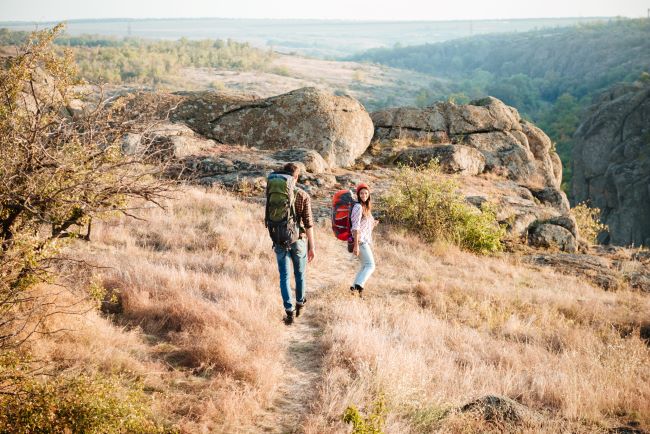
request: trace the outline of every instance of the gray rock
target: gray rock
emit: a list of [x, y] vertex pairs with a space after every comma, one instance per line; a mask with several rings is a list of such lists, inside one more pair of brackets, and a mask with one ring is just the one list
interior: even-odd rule
[[476, 175], [482, 172], [485, 167], [485, 158], [482, 153], [471, 147], [460, 145], [441, 145], [432, 147], [408, 149], [400, 153], [395, 162], [410, 165], [421, 165], [426, 164], [433, 160], [437, 160], [443, 170], [448, 173], [458, 173], [462, 175]]
[[551, 187], [540, 189], [529, 188], [534, 197], [544, 204], [551, 206], [559, 210], [563, 214], [568, 214], [570, 209], [569, 203], [565, 193], [557, 188]]
[[520, 212], [522, 213], [517, 213], [505, 221], [507, 225], [507, 229], [508, 233], [519, 236], [522, 236], [528, 232], [530, 225], [536, 221], [538, 217], [535, 213], [527, 212]]
[[324, 172], [328, 169], [328, 165], [319, 153], [312, 149], [298, 148], [292, 148], [275, 152], [271, 157], [284, 162], [299, 162], [303, 163], [306, 171], [315, 174], [319, 174]]
[[507, 178], [524, 184], [537, 185], [544, 185], [546, 177], [543, 173], [538, 173], [535, 164], [534, 155], [511, 134], [508, 132], [494, 131], [492, 132], [480, 133], [465, 135], [456, 139], [461, 143], [479, 150], [485, 157], [486, 165], [485, 170]]
[[465, 199], [468, 203], [472, 205], [479, 209], [481, 209], [481, 207], [484, 203], [488, 202], [488, 198], [485, 196], [466, 196]]
[[487, 395], [466, 404], [460, 408], [460, 412], [467, 412], [476, 413], [482, 418], [487, 421], [500, 423], [504, 422], [515, 423], [523, 423], [521, 422], [532, 423], [537, 422], [541, 419], [537, 413], [525, 406], [507, 397], [492, 395]]
[[573, 253], [577, 251], [577, 245], [575, 237], [571, 233], [571, 232], [563, 227], [547, 223], [543, 223], [533, 227], [529, 233], [529, 244], [536, 247], [551, 248], [557, 248], [563, 251]]
[[443, 103], [448, 126], [448, 130], [451, 135], [478, 133], [492, 131], [499, 131], [520, 130], [521, 126], [519, 122], [521, 118], [515, 109], [507, 106], [498, 99], [491, 97], [487, 97], [482, 99], [471, 102], [465, 105], [458, 105], [451, 103]]
[[375, 128], [401, 129], [408, 130], [432, 132], [440, 131], [447, 132], [447, 122], [444, 113], [444, 105], [440, 104], [435, 106], [424, 108], [403, 107], [383, 110], [372, 113], [371, 117]]
[[230, 92], [180, 92], [176, 94], [180, 100], [176, 107], [171, 113], [171, 121], [182, 122], [187, 125], [193, 130], [209, 138], [212, 130], [212, 121], [227, 113], [237, 109], [243, 105], [250, 104], [260, 101], [256, 97], [242, 94], [237, 94]]
[[381, 127], [376, 127], [374, 137], [377, 140], [389, 140], [393, 139], [402, 140], [412, 140], [430, 143], [450, 143], [450, 138], [446, 131], [432, 131], [400, 127], [391, 128]]
[[572, 215], [568, 214], [569, 215], [564, 215], [552, 218], [546, 221], [547, 223], [563, 227], [569, 231], [576, 239], [580, 239], [579, 231], [577, 223], [575, 219]]
[[198, 154], [215, 146], [215, 142], [201, 137], [194, 133], [190, 128], [183, 124], [178, 124], [167, 122], [160, 122], [141, 134], [127, 133], [123, 139], [122, 144], [122, 151], [127, 154], [132, 155], [138, 153], [142, 153], [146, 155], [154, 155], [160, 159], [175, 158], [181, 158]]
[[[458, 105], [448, 102], [441, 102], [425, 108], [396, 108], [379, 111], [372, 114], [372, 118], [375, 125], [375, 142], [382, 142], [397, 139], [413, 139], [420, 142], [409, 147], [422, 147], [422, 143], [447, 143], [451, 139], [452, 143], [472, 147], [480, 151], [485, 157], [485, 171], [537, 188], [550, 187], [559, 188], [562, 174], [561, 163], [557, 154], [552, 148], [550, 139], [538, 128], [522, 119], [514, 108], [507, 106], [497, 99], [490, 97], [464, 105]], [[378, 158], [380, 163], [391, 162], [390, 147], [382, 144], [371, 146], [371, 156]]]
[[123, 154], [129, 155], [133, 155], [137, 153], [140, 149], [140, 145], [142, 138], [142, 134], [130, 133], [126, 133], [122, 139], [121, 148]]

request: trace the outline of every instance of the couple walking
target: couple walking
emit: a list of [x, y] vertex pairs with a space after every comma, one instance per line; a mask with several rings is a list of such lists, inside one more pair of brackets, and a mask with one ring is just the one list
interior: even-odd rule
[[[306, 192], [295, 185], [300, 174], [300, 167], [293, 163], [287, 163], [280, 174], [270, 174], [267, 186], [266, 224], [273, 240], [280, 277], [280, 289], [286, 314], [285, 323], [289, 325], [299, 316], [306, 303], [306, 265], [314, 260], [316, 252], [313, 227], [314, 223], [311, 207], [311, 198]], [[360, 259], [360, 267], [350, 290], [362, 295], [365, 285], [375, 268], [372, 246], [372, 232], [377, 223], [372, 214], [372, 203], [369, 185], [359, 184], [356, 189], [357, 201], [352, 208], [351, 217], [351, 226], [353, 238], [353, 254]], [[289, 202], [286, 221], [274, 224], [273, 219], [273, 205], [279, 203], [278, 197], [282, 197], [281, 192], [288, 190], [293, 202], [293, 208]], [[290, 282], [290, 269], [292, 265], [295, 281], [295, 305], [292, 296]], [[292, 225], [298, 228], [298, 234], [292, 234]]]

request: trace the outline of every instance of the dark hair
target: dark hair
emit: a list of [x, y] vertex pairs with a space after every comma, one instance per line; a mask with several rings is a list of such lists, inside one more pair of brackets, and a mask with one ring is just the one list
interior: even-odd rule
[[286, 163], [283, 167], [283, 171], [293, 176], [298, 176], [300, 173], [300, 167], [296, 163], [290, 162], [291, 163]]
[[[358, 191], [357, 196], [357, 201], [361, 204], [362, 208], [362, 213], [364, 217], [366, 217], [370, 216], [372, 209], [372, 204], [370, 190], [367, 188], [362, 188]], [[368, 198], [365, 202], [361, 201], [360, 196], [360, 192], [362, 191], [364, 190], [368, 191]]]

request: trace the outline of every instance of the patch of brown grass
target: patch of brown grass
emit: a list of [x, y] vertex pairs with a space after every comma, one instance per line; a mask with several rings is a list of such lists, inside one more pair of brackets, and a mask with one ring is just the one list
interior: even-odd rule
[[[627, 291], [605, 292], [580, 279], [524, 266], [513, 256], [478, 257], [446, 244], [423, 245], [418, 239], [384, 227], [376, 237], [377, 270], [368, 283], [364, 301], [347, 293], [357, 265], [325, 227], [317, 227], [317, 261], [309, 267], [309, 286], [323, 289], [309, 293], [309, 307], [321, 332], [315, 335], [321, 356], [316, 398], [304, 404], [300, 429], [307, 433], [350, 432], [340, 418], [350, 404], [367, 413], [381, 394], [387, 399], [386, 433], [448, 432], [597, 432], [635, 420], [643, 430], [650, 428], [650, 351], [637, 332], [650, 310], [648, 294]], [[39, 358], [55, 360], [60, 370], [89, 369], [125, 373], [142, 378], [158, 412], [186, 432], [256, 432], [256, 418], [276, 400], [282, 381], [289, 333], [280, 320], [282, 311], [275, 260], [262, 220], [263, 207], [242, 202], [222, 192], [187, 189], [164, 210], [143, 211], [146, 221], [122, 220], [97, 225], [92, 244], [77, 244], [75, 255], [111, 268], [100, 272], [105, 286], [119, 292], [123, 313], [107, 318], [92, 311], [84, 315], [51, 317], [51, 326], [72, 329], [37, 341]], [[456, 410], [476, 398], [491, 394], [511, 397], [541, 417], [522, 422], [488, 421], [474, 413]]]
[[169, 202], [167, 210], [151, 209], [139, 213], [146, 221], [124, 219], [97, 225], [90, 244], [79, 243], [73, 250], [78, 257], [108, 268], [100, 272], [103, 285], [118, 295], [122, 313], [113, 316], [113, 324], [94, 310], [82, 315], [52, 317], [49, 321], [50, 327], [57, 327], [57, 322], [72, 331], [39, 340], [35, 348], [42, 358], [57, 361], [60, 370], [87, 369], [91, 366], [100, 371], [125, 372], [145, 379], [145, 384], [155, 396], [159, 411], [185, 431], [244, 429], [254, 424], [254, 417], [274, 396], [282, 372], [281, 367], [286, 345], [283, 341], [282, 307], [277, 284], [275, 260], [262, 222], [263, 212], [226, 194], [187, 190], [175, 200]]
[[[638, 327], [650, 311], [648, 295], [625, 291], [615, 293], [605, 292], [576, 278], [519, 266], [507, 256], [486, 258], [464, 253], [453, 247], [440, 245], [429, 250], [411, 237], [387, 233], [377, 241], [377, 271], [369, 283], [365, 302], [329, 297], [323, 320], [328, 324], [324, 339], [327, 343], [326, 372], [318, 409], [309, 421], [310, 432], [319, 432], [329, 427], [345, 430], [337, 419], [350, 404], [369, 408], [379, 390], [386, 395], [390, 412], [387, 421], [387, 432], [423, 432], [416, 415], [428, 409], [454, 409], [475, 398], [490, 394], [508, 396], [544, 415], [542, 421], [532, 425], [497, 426], [469, 415], [452, 412], [427, 425], [426, 431], [435, 432], [556, 432], [560, 431], [593, 432], [632, 420], [646, 427], [650, 424], [650, 351], [638, 334]], [[634, 324], [637, 332], [622, 334], [616, 324]]]

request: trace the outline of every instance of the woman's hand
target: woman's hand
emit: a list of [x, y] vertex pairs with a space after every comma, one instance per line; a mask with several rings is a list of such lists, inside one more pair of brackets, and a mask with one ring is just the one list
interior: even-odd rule
[[355, 244], [353, 248], [353, 253], [355, 256], [359, 256], [359, 245], [357, 244]]

